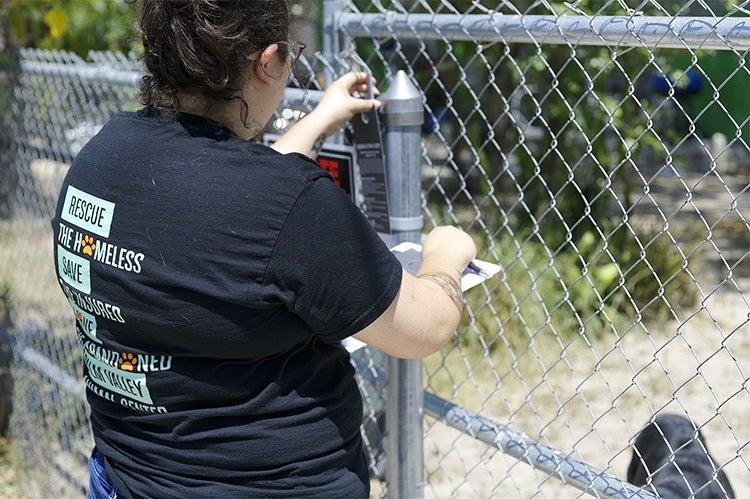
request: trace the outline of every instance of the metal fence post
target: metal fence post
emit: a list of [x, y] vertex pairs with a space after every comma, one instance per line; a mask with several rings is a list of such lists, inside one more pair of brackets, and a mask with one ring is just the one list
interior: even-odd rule
[[[410, 241], [420, 243], [422, 227], [420, 185], [421, 143], [421, 126], [423, 122], [423, 107], [422, 94], [413, 84], [404, 71], [400, 70], [396, 73], [388, 90], [382, 97], [385, 128], [384, 148], [389, 204], [390, 221], [394, 242]], [[421, 498], [423, 494], [423, 399], [422, 362], [418, 360], [403, 360], [389, 357], [386, 423], [387, 435], [387, 473], [389, 497], [393, 499]]]
[[336, 61], [336, 57], [340, 50], [341, 43], [337, 20], [335, 14], [343, 11], [346, 7], [346, 2], [341, 0], [324, 0], [323, 5], [323, 42], [322, 55], [326, 63], [324, 70], [324, 88], [327, 88], [335, 78], [334, 70]]
[[[347, 2], [343, 0], [324, 0], [323, 5], [323, 45], [322, 54], [324, 62], [324, 90], [328, 88], [332, 82], [336, 79], [336, 68], [338, 64], [338, 55], [340, 54], [344, 44], [337, 19], [337, 14], [344, 12], [347, 6]], [[344, 135], [342, 130], [339, 130], [327, 139], [328, 141], [340, 144], [344, 144]]]

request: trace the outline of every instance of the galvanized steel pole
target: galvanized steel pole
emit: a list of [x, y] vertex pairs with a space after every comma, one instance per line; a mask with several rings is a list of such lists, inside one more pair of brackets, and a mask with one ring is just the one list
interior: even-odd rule
[[[391, 229], [395, 243], [407, 241], [420, 243], [423, 223], [421, 215], [420, 169], [421, 159], [421, 126], [423, 122], [423, 102], [421, 93], [410, 80], [404, 71], [400, 70], [395, 75], [387, 92], [382, 95], [385, 130], [384, 148]], [[422, 362], [418, 360], [406, 360], [389, 357], [386, 419], [387, 441], [387, 473], [389, 497], [393, 499], [410, 499], [423, 497], [423, 401]]]
[[744, 51], [750, 49], [750, 20], [746, 17], [694, 17], [634, 16], [526, 15], [443, 14], [399, 13], [391, 11], [384, 13], [345, 13], [337, 19], [338, 24], [351, 37], [396, 37], [404, 39], [466, 40], [476, 42], [528, 43], [586, 45], [619, 47], [682, 48]]
[[335, 74], [334, 70], [336, 58], [340, 51], [340, 39], [341, 35], [339, 31], [338, 18], [346, 8], [346, 2], [341, 0], [325, 0], [323, 4], [323, 46], [322, 55], [324, 59], [325, 66], [324, 71], [324, 84], [326, 88], [335, 80]]
[[[337, 78], [336, 69], [338, 62], [338, 57], [342, 49], [343, 39], [338, 20], [342, 14], [346, 11], [347, 2], [343, 0], [325, 0], [323, 3], [323, 48], [322, 53], [324, 65], [324, 90]], [[339, 130], [326, 140], [340, 144], [344, 144], [344, 135], [343, 130]]]

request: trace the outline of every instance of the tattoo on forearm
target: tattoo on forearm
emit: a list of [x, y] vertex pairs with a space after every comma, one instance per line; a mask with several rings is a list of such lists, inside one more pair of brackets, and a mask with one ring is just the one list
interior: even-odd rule
[[454, 278], [443, 272], [427, 272], [417, 276], [417, 278], [430, 280], [436, 283], [445, 290], [448, 295], [453, 301], [460, 313], [463, 308], [463, 297], [460, 285]]
[[325, 133], [321, 133], [317, 138], [313, 145], [311, 149], [311, 152], [313, 157], [317, 157], [327, 137]]

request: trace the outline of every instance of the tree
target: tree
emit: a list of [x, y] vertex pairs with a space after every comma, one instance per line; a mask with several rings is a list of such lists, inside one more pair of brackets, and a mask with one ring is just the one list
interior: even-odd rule
[[6, 6], [8, 23], [8, 42], [11, 47], [31, 47], [74, 51], [84, 57], [89, 50], [110, 50], [127, 52], [140, 49], [134, 20], [135, 2], [126, 0], [10, 0]]

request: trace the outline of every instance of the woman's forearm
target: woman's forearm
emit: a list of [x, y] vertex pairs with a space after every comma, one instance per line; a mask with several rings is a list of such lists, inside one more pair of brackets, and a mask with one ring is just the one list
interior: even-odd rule
[[270, 147], [284, 154], [291, 152], [298, 152], [306, 155], [314, 159], [316, 154], [312, 147], [321, 135], [327, 135], [330, 125], [326, 119], [313, 110], [295, 124], [275, 141]]

